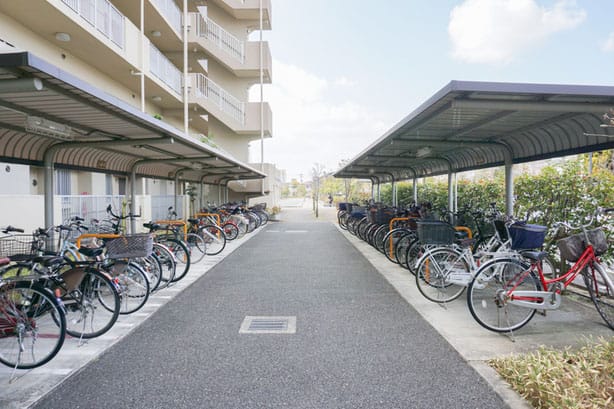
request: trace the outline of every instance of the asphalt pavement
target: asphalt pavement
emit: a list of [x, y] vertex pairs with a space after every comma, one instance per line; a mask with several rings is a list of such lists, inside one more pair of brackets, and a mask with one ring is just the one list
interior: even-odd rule
[[[223, 260], [97, 359], [69, 378], [38, 402], [35, 408], [411, 408], [501, 408], [507, 405], [492, 388], [440, 334], [410, 306], [332, 223], [314, 221], [308, 208], [289, 214], [282, 222], [269, 224], [261, 233]], [[240, 333], [241, 324], [248, 316], [265, 317], [296, 317], [296, 333]]]

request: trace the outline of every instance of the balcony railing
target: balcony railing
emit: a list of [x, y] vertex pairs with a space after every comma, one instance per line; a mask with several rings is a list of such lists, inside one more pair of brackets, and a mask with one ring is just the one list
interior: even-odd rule
[[207, 39], [216, 44], [216, 46], [243, 64], [245, 57], [245, 50], [244, 41], [240, 40], [212, 20], [203, 16], [199, 13], [191, 13], [195, 21], [196, 31], [196, 35]]
[[180, 70], [172, 64], [172, 62], [166, 57], [152, 44], [150, 44], [150, 72], [168, 86], [179, 95], [181, 95], [182, 85], [182, 74]]
[[61, 1], [69, 7], [79, 15], [87, 22], [115, 44], [122, 49], [124, 49], [125, 16], [121, 13], [107, 0], [63, 0]]
[[168, 20], [172, 27], [181, 38], [182, 36], [182, 13], [180, 9], [176, 4], [174, 0], [152, 0], [153, 3], [163, 16]]
[[207, 77], [202, 74], [194, 74], [195, 82], [195, 94], [199, 97], [208, 99], [222, 111], [230, 116], [243, 126], [245, 123], [245, 104], [233, 96]]

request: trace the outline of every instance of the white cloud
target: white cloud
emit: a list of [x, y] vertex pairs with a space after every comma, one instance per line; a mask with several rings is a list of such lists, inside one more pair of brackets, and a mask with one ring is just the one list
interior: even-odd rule
[[[326, 172], [336, 170], [340, 160], [352, 158], [385, 132], [390, 123], [384, 116], [350, 100], [343, 95], [336, 93], [331, 85], [336, 85], [339, 80], [329, 81], [295, 66], [274, 60], [273, 65], [274, 78], [272, 84], [265, 87], [264, 99], [270, 103], [273, 114], [273, 138], [265, 140], [264, 157], [265, 162], [276, 163], [279, 168], [286, 169], [289, 177], [297, 177], [301, 173], [305, 180], [310, 178], [310, 171], [315, 163], [324, 164]], [[260, 141], [255, 141], [252, 145], [252, 160], [256, 162], [260, 161]], [[257, 100], [259, 96], [258, 86], [251, 89], [250, 100]]]
[[609, 35], [608, 39], [603, 43], [602, 50], [606, 52], [614, 52], [614, 32], [611, 32]]
[[535, 0], [465, 0], [461, 5], [454, 7], [450, 15], [448, 32], [452, 45], [452, 55], [455, 59], [472, 63], [509, 63], [519, 54], [526, 50], [537, 46], [554, 33], [576, 27], [586, 19], [586, 12], [577, 6], [575, 0], [559, 0], [550, 8], [540, 7]]
[[341, 87], [354, 87], [356, 84], [356, 82], [344, 76], [341, 76], [334, 81], [334, 85]]

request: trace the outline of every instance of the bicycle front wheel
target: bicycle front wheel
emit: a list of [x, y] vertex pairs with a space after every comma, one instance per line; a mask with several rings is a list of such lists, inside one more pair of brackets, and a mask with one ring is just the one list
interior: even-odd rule
[[206, 225], [200, 228], [200, 234], [206, 242], [206, 255], [216, 255], [220, 253], [225, 247], [226, 243], [226, 237], [223, 230], [219, 227], [214, 225]]
[[59, 351], [64, 343], [66, 331], [66, 321], [64, 312], [61, 306], [49, 292], [42, 286], [38, 284], [24, 281], [4, 284], [0, 289], [0, 362], [13, 368], [22, 369], [30, 369], [43, 365], [52, 359]]
[[[492, 260], [483, 265], [477, 272], [468, 289], [467, 299], [470, 312], [476, 321], [485, 328], [495, 332], [509, 332], [520, 328], [528, 323], [536, 313], [536, 309], [526, 306], [515, 304], [512, 298], [514, 291], [542, 291], [540, 282], [529, 264], [524, 263], [516, 259], [506, 258]], [[536, 302], [541, 300], [535, 299]]]
[[197, 263], [203, 259], [206, 254], [206, 242], [202, 237], [197, 234], [193, 233], [188, 233], [186, 239], [186, 243], [188, 246], [190, 252], [191, 262], [193, 263]]
[[439, 248], [431, 251], [427, 251], [419, 261], [416, 268], [416, 282], [418, 289], [424, 297], [433, 302], [440, 303], [444, 303], [452, 301], [459, 297], [472, 279], [469, 265], [461, 252], [448, 248]]
[[582, 273], [586, 287], [597, 310], [609, 327], [614, 330], [614, 276], [608, 273], [602, 265], [595, 263], [591, 266], [587, 266]]
[[104, 274], [94, 269], [86, 269], [76, 268], [63, 272], [60, 277], [64, 283], [55, 288], [61, 292], [66, 316], [66, 332], [73, 337], [82, 338], [92, 338], [102, 335], [112, 328], [118, 318], [120, 309], [120, 298], [114, 283]]

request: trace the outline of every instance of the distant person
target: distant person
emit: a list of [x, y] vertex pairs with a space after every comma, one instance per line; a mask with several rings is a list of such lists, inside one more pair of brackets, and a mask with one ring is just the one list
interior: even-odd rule
[[328, 197], [328, 203], [329, 207], [332, 207], [333, 202], [333, 198], [331, 194], [329, 194]]

